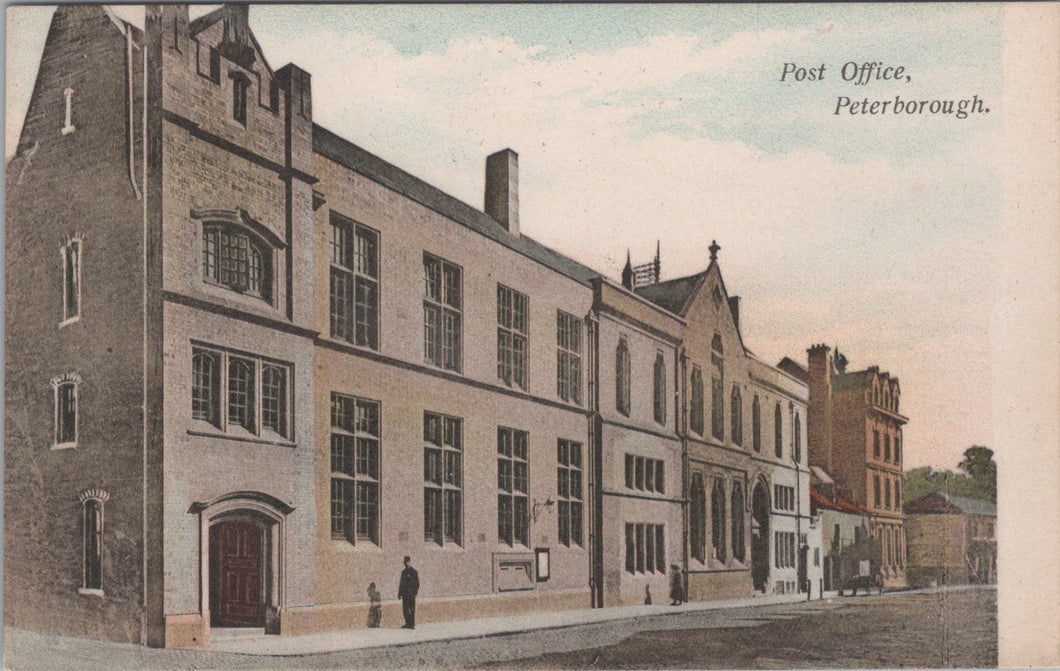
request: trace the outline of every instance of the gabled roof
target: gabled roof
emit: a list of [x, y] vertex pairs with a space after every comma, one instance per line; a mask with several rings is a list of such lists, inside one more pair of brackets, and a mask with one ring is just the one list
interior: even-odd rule
[[707, 276], [708, 270], [689, 276], [634, 288], [635, 293], [669, 311], [683, 317], [686, 313], [696, 289]]
[[567, 277], [587, 286], [591, 280], [602, 274], [537, 242], [523, 234], [515, 237], [489, 216], [330, 131], [314, 123], [313, 128], [313, 149], [316, 153], [356, 172], [454, 221]]
[[956, 514], [979, 515], [996, 517], [996, 503], [987, 500], [949, 494], [941, 491], [933, 491], [904, 504], [903, 509], [906, 514]]
[[866, 370], [843, 373], [836, 376], [833, 382], [833, 388], [837, 390], [854, 389], [858, 389], [863, 388], [869, 385], [874, 375], [874, 371], [867, 369]]

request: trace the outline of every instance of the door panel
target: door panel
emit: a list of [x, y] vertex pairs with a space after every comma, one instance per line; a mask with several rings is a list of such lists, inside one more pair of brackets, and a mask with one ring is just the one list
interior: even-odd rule
[[264, 533], [261, 527], [253, 523], [244, 521], [232, 521], [215, 524], [210, 531], [210, 554], [211, 584], [210, 593], [211, 625], [216, 626], [264, 626], [264, 601], [263, 578]]

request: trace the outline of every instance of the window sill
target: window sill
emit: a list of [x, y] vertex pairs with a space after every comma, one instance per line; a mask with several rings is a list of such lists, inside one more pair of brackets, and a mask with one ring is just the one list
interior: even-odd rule
[[424, 547], [428, 550], [442, 552], [464, 552], [465, 548], [456, 542], [448, 541], [441, 545], [434, 541], [430, 541], [424, 540]]
[[82, 595], [89, 596], [104, 597], [105, 595], [104, 590], [100, 589], [78, 588], [78, 593]]
[[64, 126], [61, 130], [61, 135], [65, 136], [71, 134], [76, 130], [76, 126], [72, 125]]
[[378, 554], [382, 554], [382, 549], [379, 545], [375, 544], [370, 541], [365, 541], [358, 544], [354, 544], [345, 539], [331, 537], [333, 547], [344, 552], [368, 552]]
[[80, 315], [76, 315], [65, 319], [58, 324], [58, 328], [61, 329], [72, 324], [76, 323], [80, 321]]
[[257, 444], [270, 445], [289, 448], [297, 448], [299, 444], [284, 440], [272, 440], [265, 438], [256, 437], [250, 434], [242, 436], [227, 434], [217, 431], [188, 429], [186, 434], [194, 436], [220, 439]]
[[77, 449], [77, 442], [68, 442], [66, 443], [53, 444], [51, 447], [52, 450], [60, 450]]

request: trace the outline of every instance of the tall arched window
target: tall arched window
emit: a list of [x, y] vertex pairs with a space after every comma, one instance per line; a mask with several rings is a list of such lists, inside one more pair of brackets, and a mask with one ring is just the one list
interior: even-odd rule
[[245, 293], [271, 302], [272, 269], [271, 264], [271, 250], [259, 238], [242, 227], [232, 224], [208, 223], [203, 226], [203, 277], [206, 282], [226, 287], [240, 293]]
[[775, 456], [778, 458], [782, 458], [783, 454], [783, 431], [781, 406], [779, 402], [775, 405], [774, 418], [774, 442]]
[[705, 538], [706, 534], [706, 509], [705, 490], [701, 473], [694, 473], [690, 492], [690, 551], [693, 558], [701, 562], [705, 562], [706, 558]]
[[753, 448], [756, 453], [761, 451], [761, 409], [758, 394], [753, 397], [752, 416]]
[[796, 411], [794, 418], [794, 453], [793, 458], [797, 463], [801, 463], [801, 421], [800, 414]]
[[691, 377], [691, 396], [690, 419], [690, 427], [693, 432], [701, 436], [704, 434], [704, 391], [702, 371], [698, 366], [693, 366]]
[[881, 486], [880, 479], [879, 475], [874, 475], [873, 485], [874, 497], [874, 503], [875, 507], [879, 508], [881, 503]]
[[109, 494], [103, 490], [93, 489], [82, 493], [80, 497], [82, 508], [82, 534], [83, 538], [82, 559], [83, 576], [80, 591], [88, 591], [94, 593], [102, 592], [102, 569], [103, 513], [103, 505], [109, 498]]
[[234, 357], [230, 357], [229, 361], [228, 396], [228, 424], [241, 426], [253, 432], [255, 427], [254, 418], [255, 403], [254, 394], [254, 366], [252, 362]]
[[712, 544], [714, 556], [719, 562], [726, 563], [728, 556], [726, 542], [726, 497], [724, 481], [719, 478], [714, 480], [712, 488]]
[[715, 334], [712, 341], [712, 398], [711, 402], [712, 434], [719, 441], [724, 439], [724, 371], [723, 344], [719, 334]]
[[892, 501], [892, 494], [891, 481], [889, 477], [885, 481], [884, 494], [885, 492], [885, 508], [890, 509]]
[[745, 558], [745, 531], [744, 508], [744, 497], [741, 482], [737, 481], [733, 483], [732, 494], [732, 512], [731, 516], [732, 532], [732, 549], [733, 557], [742, 562]]
[[616, 351], [616, 368], [615, 372], [616, 380], [616, 409], [625, 416], [630, 416], [630, 354], [625, 338], [620, 338]]
[[198, 351], [193, 356], [192, 405], [192, 413], [193, 419], [206, 421], [216, 426], [219, 422], [220, 411], [218, 393], [220, 389], [218, 356], [212, 352]]
[[742, 445], [742, 398], [739, 386], [734, 384], [731, 393], [731, 406], [730, 410], [731, 416], [731, 430], [732, 442], [737, 445]]
[[654, 418], [657, 423], [665, 425], [666, 419], [666, 368], [663, 353], [659, 352], [655, 360], [653, 380], [654, 380], [653, 396], [654, 400]]

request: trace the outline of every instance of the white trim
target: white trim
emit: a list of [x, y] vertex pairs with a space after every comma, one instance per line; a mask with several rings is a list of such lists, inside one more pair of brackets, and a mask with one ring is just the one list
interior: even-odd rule
[[82, 595], [103, 597], [106, 595], [102, 589], [90, 589], [82, 587], [83, 588], [78, 588], [78, 593]]
[[61, 130], [61, 135], [67, 135], [75, 131], [76, 127], [72, 123], [72, 98], [74, 91], [72, 88], [68, 87], [64, 89], [63, 93], [65, 100], [65, 117], [64, 124]]
[[[50, 381], [53, 391], [53, 439], [52, 450], [77, 448], [79, 439], [79, 417], [80, 413], [79, 402], [79, 389], [81, 385], [82, 379], [76, 372], [69, 372], [53, 377]], [[74, 416], [74, 437], [73, 441], [58, 442], [61, 417], [59, 389], [66, 384], [73, 384]]]
[[[76, 234], [66, 238], [60, 249], [62, 273], [62, 319], [59, 324], [59, 329], [79, 320], [82, 312], [82, 263], [84, 248], [84, 239], [82, 235]], [[68, 303], [68, 286], [71, 280], [68, 274], [69, 263], [68, 258], [71, 249], [77, 248], [74, 266], [76, 291], [77, 309], [76, 313], [70, 315], [70, 307]]]

